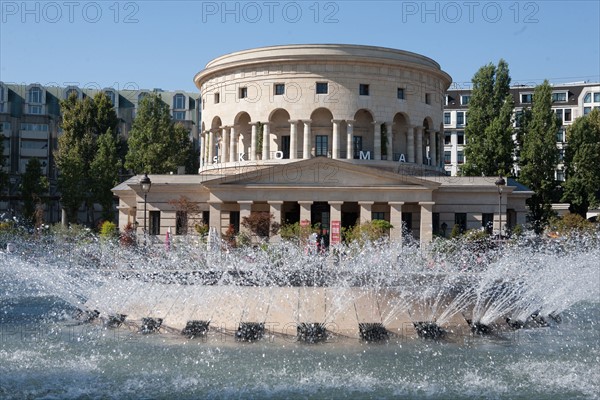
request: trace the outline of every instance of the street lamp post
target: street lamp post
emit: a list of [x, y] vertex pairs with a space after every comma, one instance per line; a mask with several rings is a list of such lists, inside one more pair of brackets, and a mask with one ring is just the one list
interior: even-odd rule
[[503, 188], [506, 184], [506, 182], [502, 175], [499, 175], [499, 178], [495, 181], [495, 185], [497, 186], [499, 197], [499, 209], [498, 207], [499, 215], [499, 239], [501, 239], [502, 223], [501, 205], [502, 193]]
[[144, 194], [144, 239], [145, 241], [147, 230], [147, 195], [150, 190], [152, 184], [150, 179], [146, 173], [143, 178], [140, 180], [141, 188], [141, 189]]

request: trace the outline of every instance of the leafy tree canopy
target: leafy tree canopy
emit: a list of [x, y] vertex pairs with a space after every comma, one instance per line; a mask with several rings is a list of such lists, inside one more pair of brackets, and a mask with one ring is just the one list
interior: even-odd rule
[[142, 99], [129, 136], [125, 167], [136, 173], [164, 174], [176, 171], [179, 166], [184, 166], [188, 160], [192, 147], [187, 130], [180, 124], [175, 124], [171, 119], [169, 105], [162, 101], [160, 95], [152, 94]]
[[510, 91], [510, 78], [508, 65], [502, 58], [496, 67], [492, 64], [481, 67], [472, 79], [473, 87], [467, 113], [467, 124], [465, 130], [466, 141], [465, 150], [465, 163], [461, 169], [461, 174], [465, 176], [491, 176], [500, 174], [510, 175], [512, 170], [514, 149], [512, 121], [512, 112], [514, 104]]
[[595, 207], [600, 206], [600, 110], [594, 109], [591, 113], [577, 119], [567, 130], [567, 141], [568, 145], [565, 152], [565, 176], [563, 200], [571, 203], [571, 211], [585, 217], [589, 207]]

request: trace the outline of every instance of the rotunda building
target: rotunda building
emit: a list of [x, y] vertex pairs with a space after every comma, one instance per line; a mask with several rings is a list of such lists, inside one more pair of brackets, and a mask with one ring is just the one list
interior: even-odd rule
[[212, 61], [193, 78], [202, 98], [202, 166], [257, 160], [297, 160], [321, 156], [343, 160], [401, 161], [441, 169], [443, 164], [442, 119], [443, 99], [452, 79], [434, 60], [421, 55], [400, 50], [368, 46], [331, 44], [327, 45], [291, 45], [259, 48], [227, 54]]
[[[151, 192], [142, 193], [139, 175], [112, 189], [119, 198], [119, 225], [149, 226], [149, 233], [164, 238], [167, 232], [175, 235], [193, 231], [189, 226], [200, 223], [209, 226], [214, 235], [245, 231], [243, 221], [254, 214], [266, 212], [273, 216], [272, 224], [320, 225], [325, 244], [341, 242], [341, 229], [378, 219], [390, 222], [389, 238], [394, 242], [410, 236], [425, 244], [435, 235], [448, 236], [456, 225], [462, 230], [484, 229], [491, 233], [506, 230], [518, 223], [524, 223], [527, 211], [525, 201], [532, 193], [509, 178], [503, 187], [495, 185], [496, 177], [451, 177], [445, 175], [443, 167], [443, 99], [452, 79], [434, 60], [418, 54], [394, 49], [358, 45], [314, 44], [265, 47], [231, 53], [212, 60], [193, 79], [201, 94], [200, 166], [199, 175], [151, 175]], [[177, 208], [182, 203], [196, 205], [192, 208]], [[271, 231], [271, 242], [279, 238]], [[200, 216], [191, 216], [190, 209]]]

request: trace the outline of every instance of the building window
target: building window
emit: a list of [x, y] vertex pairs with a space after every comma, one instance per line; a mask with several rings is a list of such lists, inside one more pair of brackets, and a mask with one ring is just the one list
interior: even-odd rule
[[451, 123], [451, 113], [449, 112], [445, 112], [444, 115], [444, 124], [446, 125], [450, 125]]
[[470, 101], [470, 95], [462, 95], [461, 98], [461, 104], [464, 105], [468, 105]]
[[592, 94], [593, 93], [589, 92], [584, 96], [584, 103], [591, 103]]
[[316, 141], [315, 155], [318, 156], [327, 156], [328, 154], [328, 136], [326, 135], [317, 135], [315, 139]]
[[556, 180], [561, 182], [565, 180], [564, 171], [561, 170], [557, 170], [556, 173]]
[[560, 120], [562, 124], [563, 118], [563, 109], [556, 109], [555, 112], [556, 115]]
[[214, 104], [216, 104], [220, 103], [220, 93], [214, 93]]
[[20, 128], [23, 131], [48, 132], [48, 125], [46, 124], [25, 123], [21, 123]]
[[114, 91], [110, 90], [108, 90], [104, 92], [109, 99], [112, 105], [114, 106], [115, 104], [115, 95]]
[[552, 93], [552, 102], [566, 102], [567, 100], [567, 96], [566, 92], [558, 92], [556, 93]]
[[451, 151], [445, 151], [444, 154], [444, 163], [447, 164], [451, 164]]
[[460, 164], [464, 164], [464, 152], [462, 151], [458, 151], [457, 154], [457, 163]]
[[467, 214], [465, 213], [455, 213], [455, 225], [458, 225], [460, 232], [460, 233], [464, 233], [467, 229]]
[[152, 235], [159, 235], [160, 233], [160, 211], [150, 211], [149, 214], [149, 234]]
[[450, 145], [451, 143], [451, 138], [452, 132], [450, 131], [445, 131], [444, 134], [444, 144], [446, 145]]
[[176, 214], [176, 221], [175, 234], [178, 235], [184, 235], [188, 233], [188, 213], [184, 211], [177, 211]]
[[372, 212], [371, 215], [371, 219], [374, 220], [385, 220], [385, 213], [383, 212]]
[[173, 109], [178, 110], [186, 109], [185, 104], [185, 96], [182, 94], [178, 94], [174, 96], [173, 101]]
[[600, 102], [600, 92], [597, 92], [593, 94], [594, 100], [594, 102]]
[[427, 104], [431, 104], [431, 95], [430, 93], [426, 93], [425, 96], [425, 103]]
[[317, 82], [316, 85], [316, 94], [327, 94], [328, 92], [328, 83], [326, 82]]
[[247, 87], [241, 87], [239, 90], [239, 97], [240, 99], [247, 98]]
[[571, 109], [564, 109], [564, 120], [565, 122], [569, 122], [572, 121], [571, 113]]
[[465, 143], [465, 138], [464, 131], [457, 131], [457, 144], [462, 145], [466, 144]]
[[591, 111], [591, 107], [584, 107], [584, 111], [583, 114], [586, 115], [590, 113]]
[[560, 128], [557, 133], [556, 138], [557, 138], [557, 142], [561, 143], [565, 141], [565, 130], [562, 128]]
[[186, 111], [173, 111], [173, 119], [178, 121], [185, 120]]
[[33, 87], [29, 89], [28, 96], [28, 103], [34, 103], [41, 104], [42, 102], [42, 92], [41, 88], [37, 87]]
[[274, 84], [274, 94], [277, 95], [284, 95], [285, 91], [285, 84], [278, 83], [280, 84]]
[[559, 148], [559, 153], [558, 158], [559, 162], [563, 162], [564, 160], [565, 149], [561, 148], [560, 150]]
[[367, 84], [359, 84], [359, 95], [365, 96], [369, 96], [369, 85]]
[[458, 111], [456, 114], [456, 122], [457, 126], [463, 126], [465, 122], [465, 117], [464, 119], [465, 113], [461, 111]]
[[488, 234], [492, 234], [493, 230], [494, 213], [482, 213], [482, 226], [484, 229]]
[[529, 93], [527, 94], [521, 94], [521, 103], [532, 103], [533, 95], [534, 94]]
[[353, 158], [355, 159], [359, 159], [360, 157], [360, 153], [362, 150], [362, 136], [353, 136]]
[[397, 88], [397, 98], [403, 100], [405, 100], [405, 89], [403, 88]]
[[42, 114], [42, 106], [40, 105], [29, 105], [28, 108], [28, 114]]

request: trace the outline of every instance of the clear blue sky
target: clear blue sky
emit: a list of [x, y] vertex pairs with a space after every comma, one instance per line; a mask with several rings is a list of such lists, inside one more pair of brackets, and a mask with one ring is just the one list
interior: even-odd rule
[[197, 91], [192, 79], [212, 58], [234, 51], [261, 46], [300, 43], [344, 43], [373, 45], [396, 48], [419, 53], [435, 59], [459, 86], [468, 83], [479, 66], [504, 58], [509, 64], [513, 83], [536, 84], [546, 78], [555, 83], [578, 81], [600, 81], [600, 1], [366, 1], [287, 1], [283, 0], [235, 1], [81, 1], [29, 2], [0, 0], [0, 80], [7, 83], [76, 84], [85, 87], [135, 88]]

